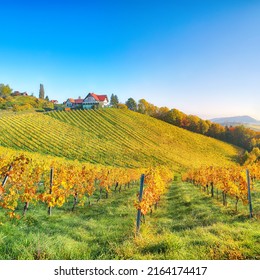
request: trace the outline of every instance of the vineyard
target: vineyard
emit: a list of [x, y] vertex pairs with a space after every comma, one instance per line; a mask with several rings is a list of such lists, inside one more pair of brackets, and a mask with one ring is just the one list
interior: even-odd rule
[[120, 192], [123, 187], [125, 188], [138, 181], [143, 172], [145, 175], [145, 182], [146, 186], [141, 204], [136, 201], [135, 205], [144, 215], [160, 200], [160, 196], [164, 193], [166, 188], [173, 176], [172, 172], [166, 167], [161, 167], [145, 169], [135, 169], [119, 168], [99, 165], [95, 165], [87, 163], [83, 164], [75, 162], [68, 163], [64, 160], [44, 160], [40, 161], [36, 158], [31, 158], [21, 155], [17, 157], [13, 157], [2, 155], [0, 165], [0, 178], [2, 181], [0, 188], [0, 207], [7, 210], [8, 215], [12, 218], [20, 218], [20, 214], [17, 215], [15, 211], [19, 204], [24, 204], [23, 215], [25, 215], [28, 208], [29, 204], [35, 205], [39, 203], [47, 204], [49, 216], [51, 213], [51, 209], [55, 207], [62, 207], [67, 201], [73, 201], [72, 211], [77, 205], [84, 206], [87, 202], [88, 206], [93, 195], [98, 192], [99, 194], [97, 201], [100, 201], [102, 191], [107, 199], [112, 189]]
[[[260, 259], [259, 246], [255, 245], [259, 237], [260, 197], [259, 187], [260, 175], [259, 163], [240, 167], [236, 162], [237, 156], [241, 151], [237, 148], [219, 141], [175, 127], [150, 117], [126, 110], [108, 109], [104, 110], [81, 110], [40, 114], [3, 115], [0, 119], [0, 227], [0, 257], [4, 259], [176, 259]], [[253, 217], [249, 220], [249, 207], [248, 185], [253, 197]], [[182, 173], [182, 181], [178, 179]]]
[[204, 165], [233, 165], [239, 152], [237, 148], [217, 140], [184, 130], [147, 116], [127, 110], [109, 109], [104, 110], [80, 110], [68, 112], [52, 112], [44, 115], [35, 113], [21, 115], [1, 116], [0, 121], [0, 145], [6, 147], [18, 150], [40, 153], [46, 155], [56, 156], [79, 161], [112, 166], [135, 168], [140, 168], [158, 165], [166, 165], [178, 172], [190, 167], [191, 158], [195, 168]]
[[[27, 165], [28, 158], [22, 157], [13, 161], [15, 170], [25, 168], [22, 175], [15, 176], [9, 171], [9, 176], [1, 195], [3, 200], [11, 207], [0, 210], [0, 258], [5, 259], [259, 259], [259, 217], [254, 215], [253, 219], [248, 218], [248, 205], [241, 205], [237, 214], [231, 208], [221, 206], [210, 199], [189, 184], [176, 181], [167, 186], [157, 175], [168, 170], [139, 170], [145, 173], [145, 179], [143, 199], [140, 203], [137, 196], [139, 188], [139, 174], [135, 176], [137, 183], [114, 184], [107, 190], [105, 181], [93, 182], [95, 187], [81, 189], [80, 180], [71, 174], [64, 176], [59, 168], [63, 162], [56, 162], [53, 174], [53, 193], [50, 193], [50, 165], [45, 164], [45, 171], [46, 185], [42, 179], [37, 189], [35, 182], [31, 188], [32, 192], [28, 196], [29, 185], [23, 185], [23, 180], [30, 172], [31, 160]], [[135, 237], [136, 209], [140, 210], [148, 217], [141, 223], [140, 237]], [[76, 167], [67, 163], [68, 170], [74, 167], [73, 171], [84, 171], [82, 164]], [[9, 166], [10, 161], [6, 161], [1, 170], [3, 178]], [[256, 205], [260, 203], [260, 194], [259, 190], [253, 201], [254, 210]], [[259, 184], [255, 180], [252, 192], [259, 189]], [[64, 188], [67, 182], [76, 184], [72, 187]], [[15, 200], [8, 200], [11, 196], [11, 190], [15, 195]], [[16, 190], [12, 189], [12, 184], [17, 184]], [[89, 197], [88, 190], [95, 191]], [[153, 204], [157, 209], [151, 213]], [[51, 206], [51, 215], [46, 211]], [[98, 174], [102, 174], [101, 167]], [[91, 164], [87, 165], [90, 171]], [[76, 197], [78, 202], [74, 205]], [[34, 163], [34, 168], [39, 164]], [[30, 208], [25, 210], [25, 205]], [[16, 201], [17, 206], [12, 203]], [[159, 189], [161, 185], [165, 186]]]
[[255, 183], [260, 180], [260, 163], [256, 163], [249, 166], [237, 167], [204, 167], [196, 169], [193, 169], [184, 174], [183, 175], [182, 180], [192, 183], [196, 186], [200, 187], [212, 197], [216, 196], [218, 200], [221, 194], [223, 205], [226, 206], [227, 204], [227, 196], [228, 196], [235, 201], [235, 211], [238, 211], [238, 202], [240, 201], [244, 204], [249, 204], [249, 195], [250, 189], [254, 189]]

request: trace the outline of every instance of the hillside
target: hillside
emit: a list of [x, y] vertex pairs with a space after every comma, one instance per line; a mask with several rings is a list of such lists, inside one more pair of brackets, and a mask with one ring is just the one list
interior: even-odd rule
[[31, 96], [22, 96], [24, 95], [18, 96], [11, 96], [11, 95], [4, 98], [3, 99], [0, 95], [0, 116], [4, 113], [30, 111], [42, 111], [49, 110], [54, 108], [54, 104], [45, 99], [35, 98], [37, 97]]
[[217, 118], [211, 119], [211, 121], [217, 123], [222, 124], [231, 123], [248, 124], [260, 124], [260, 122], [253, 118], [249, 116], [237, 116], [235, 117], [229, 117]]
[[103, 110], [74, 111], [66, 112], [53, 112], [45, 114], [35, 113], [20, 115], [1, 116], [0, 121], [0, 145], [6, 147], [34, 152], [94, 163], [127, 167], [141, 167], [158, 164], [162, 164], [170, 166], [177, 171], [206, 164], [215, 165], [228, 165], [233, 164], [239, 150], [232, 146], [217, 140], [187, 131], [150, 117], [129, 110], [111, 109]]
[[249, 116], [238, 116], [236, 117], [217, 118], [211, 120], [212, 122], [217, 123], [223, 126], [228, 126], [228, 127], [232, 126], [233, 127], [242, 125], [255, 131], [259, 132], [260, 130], [260, 121], [257, 120]]
[[247, 127], [258, 132], [260, 132], [260, 124], [250, 124], [245, 126]]
[[[141, 204], [157, 194], [159, 200], [146, 213], [145, 223], [141, 223], [140, 234], [136, 236], [136, 203], [142, 169], [135, 170], [88, 164], [63, 159], [72, 159], [125, 167], [143, 167], [153, 164], [166, 164], [176, 171], [180, 171], [205, 164], [225, 166], [235, 164], [234, 160], [240, 150], [223, 142], [182, 129], [148, 116], [127, 110], [114, 109], [41, 113], [15, 114], [0, 117], [0, 160], [1, 182], [9, 174], [8, 182], [0, 189], [0, 240], [2, 244], [0, 251], [0, 259], [91, 259], [214, 259], [259, 259], [259, 248], [257, 244], [259, 233], [259, 182], [255, 183], [252, 193], [254, 209], [254, 219], [248, 219], [248, 206], [230, 196], [227, 198], [228, 206], [223, 207], [220, 193], [215, 188], [213, 198], [199, 187], [180, 181], [180, 174], [174, 173], [175, 179], [167, 186], [163, 178], [167, 173], [161, 169], [162, 177], [146, 172], [145, 190]], [[163, 188], [163, 192], [146, 192], [151, 185]], [[25, 155], [16, 160], [12, 158], [22, 150]], [[238, 207], [238, 211], [234, 211], [235, 202]], [[168, 174], [172, 177], [171, 169]]]

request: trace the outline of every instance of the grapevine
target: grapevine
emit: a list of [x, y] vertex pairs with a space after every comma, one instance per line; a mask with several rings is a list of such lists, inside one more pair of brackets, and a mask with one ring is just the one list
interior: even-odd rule
[[[95, 192], [105, 190], [106, 194], [110, 193], [113, 185], [117, 184], [120, 188], [123, 186], [130, 186], [130, 183], [137, 180], [141, 174], [141, 170], [137, 169], [123, 168], [98, 165], [94, 165], [89, 163], [70, 162], [57, 158], [56, 160], [50, 159], [40, 160], [35, 157], [30, 157], [23, 154], [16, 157], [8, 155], [1, 155], [0, 168], [0, 177], [2, 184], [0, 187], [0, 207], [6, 210], [10, 217], [19, 217], [16, 211], [19, 204], [23, 204], [24, 208], [23, 215], [25, 215], [30, 204], [44, 203], [49, 209], [55, 207], [61, 207], [67, 202], [73, 200], [72, 210], [75, 210], [76, 205], [83, 206]], [[50, 184], [50, 170], [53, 170], [53, 177]], [[9, 179], [3, 184], [5, 177]]]
[[[203, 167], [196, 169], [192, 169], [190, 170], [182, 176], [182, 180], [190, 182], [197, 186], [201, 186], [208, 194], [211, 193], [211, 196], [214, 196], [214, 188], [216, 189], [218, 197], [219, 191], [222, 195], [223, 205], [227, 205], [226, 195], [228, 195], [235, 200], [235, 209], [237, 212], [237, 206], [239, 201], [242, 201], [243, 205], [248, 203], [248, 184], [246, 174], [246, 169], [250, 170], [249, 171], [250, 177], [250, 184], [253, 189], [255, 180], [260, 180], [260, 166], [258, 162], [254, 164], [249, 166], [237, 167], [215, 167], [211, 166], [207, 167]], [[209, 193], [209, 188], [211, 189]]]

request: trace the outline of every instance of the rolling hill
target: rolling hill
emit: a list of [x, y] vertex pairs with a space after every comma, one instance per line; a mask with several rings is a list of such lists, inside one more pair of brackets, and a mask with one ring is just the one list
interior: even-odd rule
[[210, 120], [213, 122], [220, 124], [224, 126], [237, 126], [242, 125], [246, 127], [256, 131], [260, 131], [260, 121], [257, 120], [249, 116], [239, 116], [235, 117], [217, 118]]
[[238, 148], [214, 139], [190, 132], [145, 115], [126, 110], [114, 109], [110, 108], [102, 110], [81, 110], [66, 112], [36, 113], [1, 116], [0, 121], [0, 145], [4, 147], [49, 155], [108, 165], [127, 167], [144, 167], [161, 164], [171, 166], [174, 170], [179, 171], [186, 169], [192, 166], [197, 167], [203, 165], [228, 165], [233, 164], [239, 152]]
[[220, 124], [227, 123], [237, 123], [244, 124], [242, 123], [260, 124], [260, 122], [253, 118], [249, 116], [235, 116], [237, 117], [232, 117], [216, 118], [210, 120], [213, 122], [215, 122]]

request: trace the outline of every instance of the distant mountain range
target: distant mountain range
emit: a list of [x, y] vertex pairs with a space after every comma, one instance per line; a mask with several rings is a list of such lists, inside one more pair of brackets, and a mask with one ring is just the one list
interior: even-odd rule
[[229, 124], [227, 125], [234, 124], [255, 124], [260, 125], [260, 121], [257, 120], [249, 116], [234, 116], [236, 117], [232, 117], [216, 118], [210, 120], [213, 122], [218, 123], [224, 125]]

